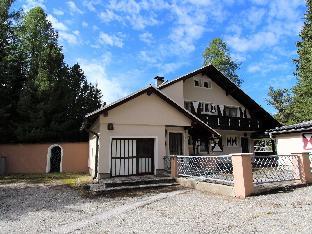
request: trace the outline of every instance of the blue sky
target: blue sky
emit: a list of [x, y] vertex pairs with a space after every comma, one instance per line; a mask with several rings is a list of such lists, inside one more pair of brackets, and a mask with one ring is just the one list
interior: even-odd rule
[[242, 89], [263, 107], [272, 113], [275, 111], [265, 103], [269, 86], [277, 88], [287, 88], [295, 85], [296, 79], [293, 75], [295, 68], [293, 61], [296, 56], [296, 43], [299, 39], [298, 35], [302, 27], [305, 8], [305, 0], [175, 0], [170, 1], [158, 0], [144, 0], [140, 1], [124, 0], [120, 1], [112, 0], [83, 0], [79, 1], [69, 0], [16, 0], [15, 7], [27, 10], [38, 5], [45, 9], [52, 24], [59, 33], [60, 43], [63, 47], [66, 62], [71, 65], [79, 62], [89, 81], [98, 83], [103, 93], [103, 101], [110, 102], [154, 82], [153, 78], [157, 75], [165, 76], [168, 81], [202, 67], [203, 62], [202, 53], [210, 41], [216, 37], [220, 37], [227, 42], [233, 58], [242, 63], [241, 68], [238, 73], [244, 81]]

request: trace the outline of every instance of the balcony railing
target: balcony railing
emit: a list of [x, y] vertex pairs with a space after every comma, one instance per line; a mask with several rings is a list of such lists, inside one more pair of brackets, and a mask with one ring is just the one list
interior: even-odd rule
[[252, 131], [256, 131], [261, 129], [261, 121], [253, 119], [248, 118], [232, 117], [221, 116], [211, 115], [201, 115], [200, 118], [211, 127], [215, 129], [231, 130]]

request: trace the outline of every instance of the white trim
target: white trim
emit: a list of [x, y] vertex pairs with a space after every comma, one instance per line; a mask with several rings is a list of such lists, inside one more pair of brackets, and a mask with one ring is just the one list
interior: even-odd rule
[[54, 144], [48, 147], [47, 159], [46, 168], [46, 173], [49, 173], [51, 168], [50, 162], [51, 156], [51, 149], [55, 147], [60, 147], [61, 149], [61, 157], [60, 168], [60, 172], [63, 172], [62, 168], [63, 160], [63, 149], [61, 145], [57, 144]]
[[123, 138], [127, 139], [138, 138], [150, 138], [155, 139], [154, 144], [154, 176], [156, 173], [156, 169], [158, 169], [158, 137], [156, 136], [110, 136], [109, 149], [109, 173], [111, 173], [111, 148], [112, 140], [115, 139]]

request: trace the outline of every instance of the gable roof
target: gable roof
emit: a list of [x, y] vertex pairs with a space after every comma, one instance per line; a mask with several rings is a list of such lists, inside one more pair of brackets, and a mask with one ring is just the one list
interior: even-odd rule
[[275, 119], [265, 110], [235, 84], [231, 80], [226, 77], [217, 69], [212, 65], [208, 65], [203, 67], [192, 72], [182, 76], [169, 82], [166, 82], [157, 88], [162, 89], [181, 81], [183, 81], [196, 75], [201, 74], [206, 75], [219, 86], [226, 91], [226, 95], [230, 95], [240, 103], [246, 107], [249, 111], [251, 115], [260, 118], [265, 121], [265, 127], [269, 129], [270, 128], [274, 128], [282, 125]]
[[266, 131], [266, 133], [271, 134], [280, 134], [300, 132], [311, 130], [312, 130], [312, 119], [311, 121], [307, 121], [296, 124], [279, 127], [272, 129]]
[[[219, 137], [221, 137], [221, 135], [197, 117], [178, 104], [158, 89], [152, 86], [148, 86], [150, 87], [145, 88], [134, 93], [108, 105], [100, 108], [90, 113], [85, 116], [86, 119], [93, 119], [97, 117], [102, 113], [104, 113], [117, 107], [145, 93], [148, 95], [155, 94], [170, 105], [190, 119], [194, 121], [196, 123], [203, 127], [213, 134]], [[84, 126], [82, 127], [85, 127], [85, 123]]]

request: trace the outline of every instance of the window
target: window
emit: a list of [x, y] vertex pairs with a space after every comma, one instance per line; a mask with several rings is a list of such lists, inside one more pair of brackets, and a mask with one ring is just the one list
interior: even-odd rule
[[206, 141], [200, 140], [199, 151], [202, 152], [209, 152], [208, 143], [208, 141]]
[[204, 87], [207, 88], [211, 88], [211, 82], [209, 81], [204, 81]]
[[184, 105], [185, 109], [189, 111], [191, 111], [192, 102], [186, 101], [185, 100]]
[[204, 102], [201, 104], [202, 108], [202, 113], [208, 114], [211, 115], [217, 115], [218, 113], [217, 109], [217, 105], [215, 105], [211, 103], [208, 103]]
[[182, 133], [174, 133], [170, 132], [169, 135], [169, 151], [170, 155], [182, 155], [183, 153], [183, 149], [182, 151], [183, 142], [182, 144], [183, 137]]
[[238, 115], [238, 109], [237, 107], [233, 107], [225, 106], [224, 109], [225, 116], [232, 117], [237, 117]]
[[203, 78], [201, 79], [196, 78], [195, 80], [194, 78], [194, 86], [197, 87], [207, 88], [210, 89], [211, 87], [211, 81]]
[[194, 80], [194, 86], [200, 87], [199, 86], [199, 80]]
[[205, 103], [204, 106], [204, 112], [206, 112], [206, 113], [210, 112], [210, 107], [209, 109], [210, 105], [211, 104]]
[[238, 136], [226, 136], [226, 146], [229, 147], [238, 147]]

